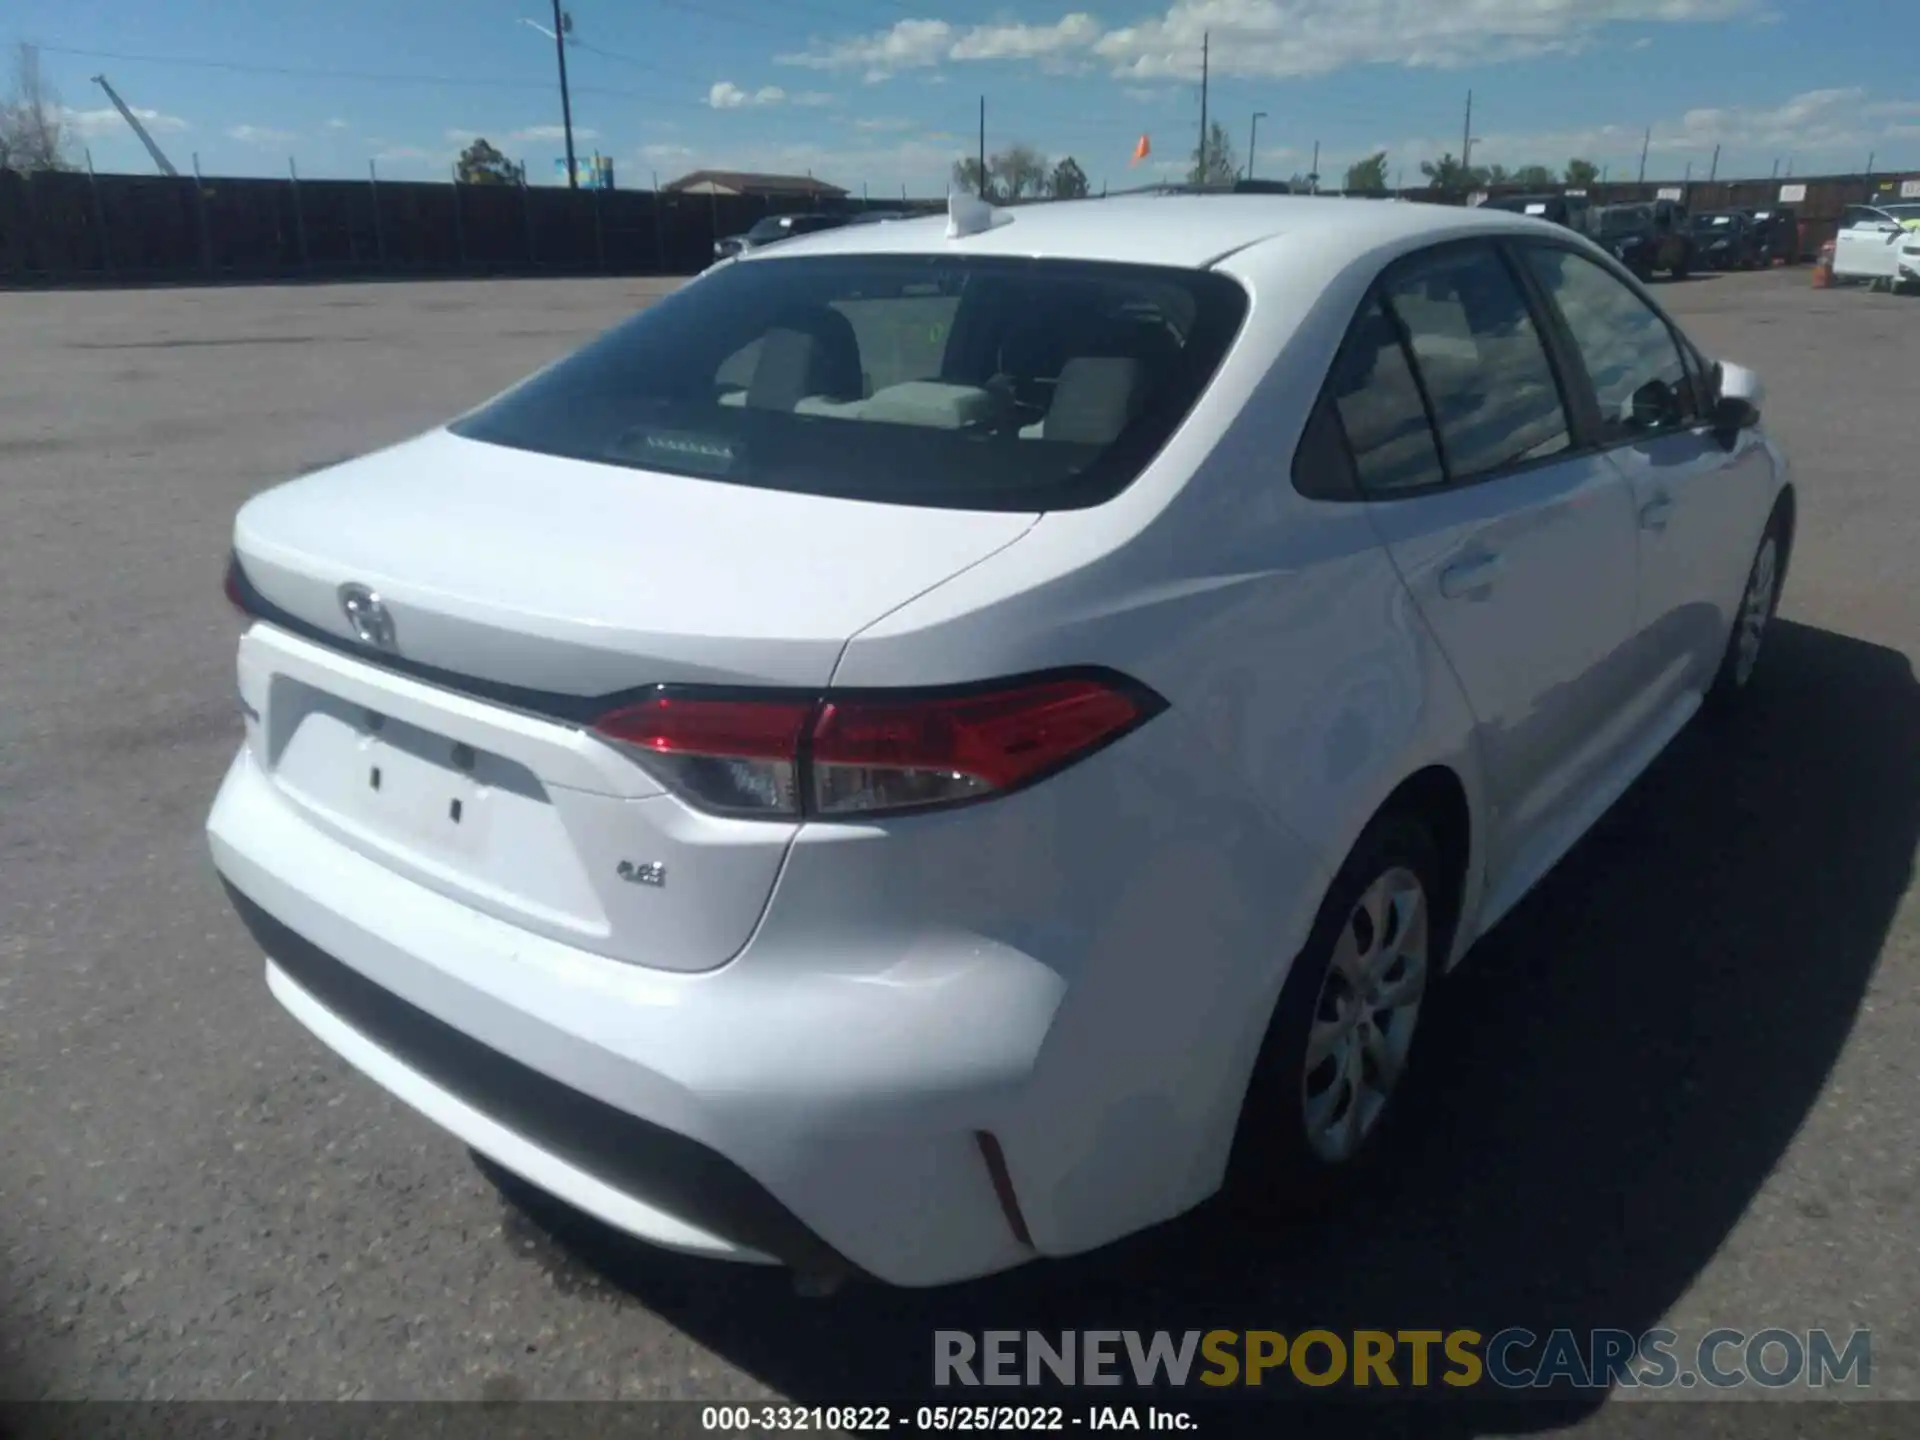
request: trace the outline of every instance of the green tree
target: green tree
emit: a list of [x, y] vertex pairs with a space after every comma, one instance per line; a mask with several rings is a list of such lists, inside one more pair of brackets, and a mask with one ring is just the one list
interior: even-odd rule
[[1481, 171], [1481, 184], [1490, 187], [1507, 186], [1513, 184], [1513, 176], [1504, 166], [1497, 164], [1485, 166]]
[[22, 172], [72, 169], [65, 111], [52, 87], [42, 77], [37, 48], [24, 42], [17, 47], [12, 82], [0, 105], [0, 171], [11, 169]]
[[1003, 204], [1045, 195], [1050, 177], [1046, 157], [1026, 144], [1016, 144], [987, 157], [984, 175], [978, 158], [968, 157], [954, 162], [951, 173], [954, 185], [993, 203]]
[[1381, 150], [1349, 166], [1345, 176], [1344, 189], [1349, 192], [1364, 194], [1381, 194], [1387, 190], [1387, 152]]
[[474, 185], [501, 185], [521, 183], [524, 179], [523, 169], [483, 138], [478, 137], [462, 151], [455, 168], [459, 183]]
[[1463, 195], [1484, 185], [1487, 173], [1479, 168], [1466, 166], [1449, 152], [1436, 161], [1422, 161], [1419, 168], [1427, 180], [1429, 188], [1448, 195]]
[[1553, 171], [1544, 165], [1530, 164], [1519, 168], [1511, 177], [1513, 184], [1535, 190], [1551, 187], [1559, 183]]
[[989, 172], [997, 189], [1010, 202], [1045, 195], [1049, 176], [1049, 167], [1046, 157], [1027, 144], [1016, 144], [989, 157]]
[[1066, 157], [1055, 166], [1048, 181], [1047, 190], [1052, 197], [1058, 199], [1073, 199], [1084, 198], [1089, 194], [1090, 184], [1083, 170], [1072, 157]]
[[1210, 124], [1203, 146], [1195, 146], [1187, 179], [1190, 184], [1231, 187], [1239, 177], [1239, 168], [1230, 137], [1221, 122], [1215, 121]]
[[1584, 159], [1574, 158], [1569, 163], [1565, 172], [1565, 180], [1567, 185], [1577, 188], [1589, 188], [1598, 181], [1600, 174], [1599, 167]]

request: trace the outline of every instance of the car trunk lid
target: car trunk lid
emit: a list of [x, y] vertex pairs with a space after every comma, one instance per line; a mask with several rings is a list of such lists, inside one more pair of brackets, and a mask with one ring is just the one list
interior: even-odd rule
[[[674, 970], [708, 970], [737, 954], [761, 915], [795, 827], [791, 823], [721, 818], [696, 812], [587, 727], [593, 716], [642, 688], [664, 683], [822, 689], [848, 639], [867, 624], [1021, 537], [1036, 517], [888, 506], [774, 492], [522, 453], [438, 433], [284, 485], [249, 502], [235, 523], [235, 556], [257, 624], [241, 646], [240, 680], [254, 756], [287, 803], [336, 840], [472, 907], [611, 958]], [[365, 640], [342, 605], [342, 585], [375, 594], [392, 627]]]

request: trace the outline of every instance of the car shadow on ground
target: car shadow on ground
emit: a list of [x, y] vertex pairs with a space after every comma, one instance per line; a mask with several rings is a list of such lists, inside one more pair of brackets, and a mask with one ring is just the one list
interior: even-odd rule
[[[1920, 825], [1920, 690], [1905, 656], [1869, 643], [1781, 621], [1744, 712], [1725, 724], [1703, 715], [1438, 995], [1421, 1064], [1375, 1182], [1335, 1214], [1306, 1223], [1227, 1216], [1220, 1201], [1148, 1234], [1092, 1255], [933, 1292], [851, 1288], [827, 1300], [798, 1299], [782, 1273], [685, 1260], [620, 1237], [572, 1211], [508, 1183], [511, 1243], [550, 1267], [556, 1281], [634, 1300], [773, 1389], [809, 1405], [932, 1399], [934, 1330], [1451, 1329], [1654, 1327], [1722, 1244], [1815, 1102], [1847, 1038], [1911, 872]], [[1536, 1431], [1578, 1422], [1603, 1402], [1600, 1393], [1562, 1390], [1521, 1403], [1463, 1399], [1419, 1411], [1346, 1408], [1340, 1429], [1439, 1436]], [[1200, 1403], [1209, 1433], [1271, 1433], [1302, 1418], [1299, 1388], [1269, 1386]], [[939, 1400], [1005, 1402], [1008, 1391], [945, 1391]], [[1143, 1402], [1150, 1393], [1110, 1389], [1077, 1401]]]

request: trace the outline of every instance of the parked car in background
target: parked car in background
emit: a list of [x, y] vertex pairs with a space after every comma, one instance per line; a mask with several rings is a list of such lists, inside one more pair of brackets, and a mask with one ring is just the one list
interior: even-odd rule
[[1761, 263], [1766, 267], [1776, 263], [1798, 265], [1802, 259], [1798, 213], [1794, 208], [1768, 208], [1750, 212]]
[[1674, 279], [1685, 279], [1694, 266], [1696, 250], [1684, 207], [1673, 200], [1604, 206], [1594, 212], [1592, 236], [1640, 278], [1647, 281], [1662, 272]]
[[1510, 213], [1522, 214], [1544, 219], [1580, 233], [1589, 233], [1592, 208], [1587, 198], [1555, 194], [1535, 194], [1491, 198], [1485, 202], [1482, 208]]
[[1835, 241], [1833, 273], [1836, 280], [1882, 284], [1901, 290], [1920, 284], [1920, 202], [1879, 206], [1857, 205], [1846, 208]]
[[[1704, 352], [1617, 261], [1555, 226], [1482, 209], [1246, 195], [1102, 200], [1001, 210], [955, 195], [948, 216], [816, 235], [741, 256], [441, 429], [256, 494], [238, 513], [225, 592], [238, 610], [238, 747], [207, 824], [214, 863], [264, 955], [272, 995], [342, 1058], [500, 1166], [619, 1230], [689, 1253], [927, 1286], [1089, 1250], [1187, 1211], [1229, 1184], [1257, 1215], [1365, 1178], [1383, 1113], [1441, 1125], [1449, 1147], [1481, 1142], [1447, 1093], [1413, 1097], [1434, 990], [1706, 706], [1732, 718], [1751, 689], [1794, 542], [1795, 496], [1753, 372]], [[396, 1226], [432, 1225], [434, 1197], [393, 1193]], [[1563, 964], [1550, 926], [1535, 926], [1535, 966]]]
[[800, 235], [814, 233], [843, 226], [849, 223], [851, 217], [844, 215], [816, 213], [767, 216], [743, 234], [717, 240], [713, 248], [716, 262]]
[[1693, 217], [1692, 226], [1698, 261], [1703, 268], [1719, 271], [1757, 268], [1761, 262], [1756, 230], [1750, 216], [1744, 211], [1731, 210], [1705, 213]]

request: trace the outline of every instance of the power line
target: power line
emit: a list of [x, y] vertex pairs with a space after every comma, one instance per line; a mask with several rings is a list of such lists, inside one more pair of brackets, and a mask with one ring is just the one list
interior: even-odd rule
[[265, 65], [176, 56], [161, 56], [42, 44], [38, 48], [43, 52], [144, 63], [239, 72], [354, 81], [367, 83], [422, 84], [495, 88], [522, 88], [549, 89], [547, 82], [513, 79], [442, 76], [386, 72], [378, 73]]
[[[349, 81], [356, 83], [464, 87], [549, 91], [550, 82], [516, 78], [451, 76], [395, 72], [370, 72], [270, 65], [200, 58], [106, 51], [89, 48], [41, 45], [41, 51], [84, 57], [252, 74]], [[658, 100], [658, 93], [644, 93], [615, 87], [572, 84], [571, 89], [575, 94], [592, 94], [645, 101]], [[591, 46], [584, 46], [594, 52], [685, 83], [684, 73]], [[668, 96], [678, 104], [704, 105], [705, 95]]]

